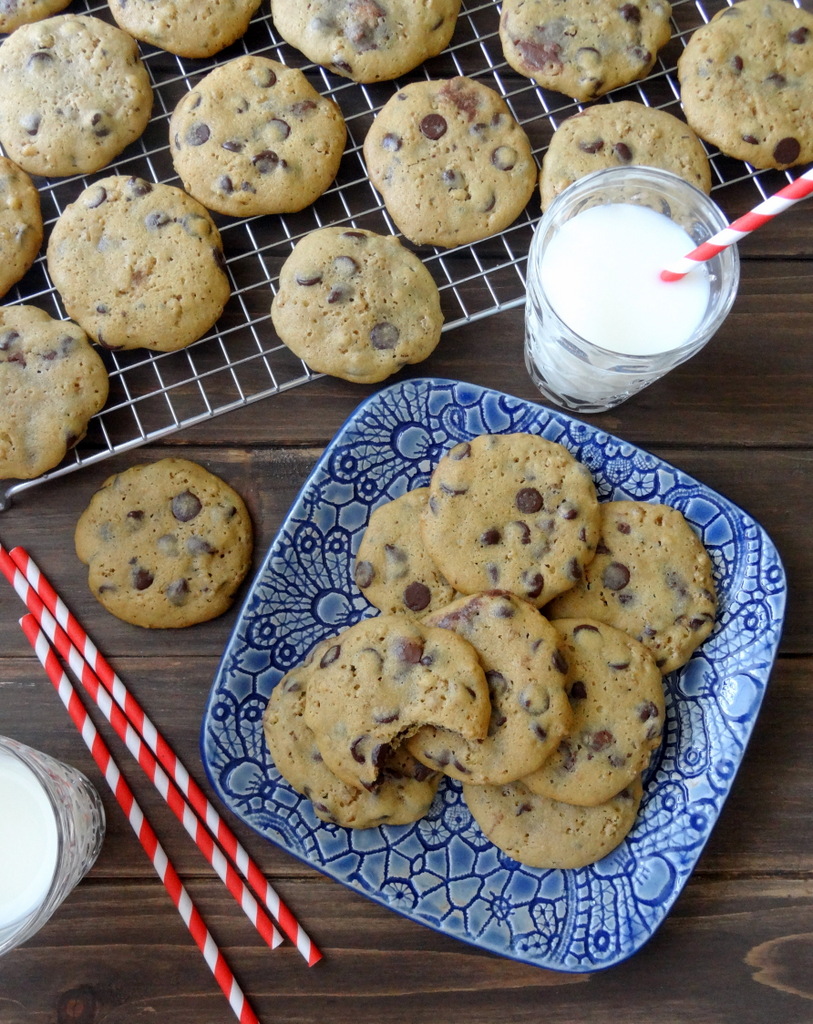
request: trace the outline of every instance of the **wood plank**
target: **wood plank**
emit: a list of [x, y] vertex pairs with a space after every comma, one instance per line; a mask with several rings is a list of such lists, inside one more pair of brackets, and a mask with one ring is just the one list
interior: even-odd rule
[[[262, 1019], [283, 1024], [298, 1022], [436, 1024], [437, 1020], [476, 1024], [535, 1022], [606, 1024], [612, 1007], [630, 1024], [692, 1020], [704, 1024], [760, 1024], [773, 1019], [789, 1024], [809, 1024], [813, 988], [808, 968], [813, 944], [810, 929], [813, 900], [805, 881], [692, 881], [657, 934], [630, 960], [606, 971], [584, 975], [552, 972], [493, 956], [419, 926], [350, 892], [319, 880], [290, 886], [291, 899], [308, 907], [313, 932], [326, 954], [324, 962], [309, 970], [289, 945], [272, 953], [255, 941], [230, 905], [210, 885], [194, 882], [188, 886]], [[128, 886], [82, 885], [31, 943], [0, 960], [0, 1024], [31, 1024], [38, 1021], [128, 1023], [148, 1017], [166, 1024], [223, 1024], [230, 1019], [228, 1008], [167, 898], [156, 884], [135, 883]]]

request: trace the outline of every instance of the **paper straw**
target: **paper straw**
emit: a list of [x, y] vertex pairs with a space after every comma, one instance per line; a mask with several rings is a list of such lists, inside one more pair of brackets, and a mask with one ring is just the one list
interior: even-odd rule
[[140, 808], [129, 786], [115, 763], [109, 750], [90, 719], [73, 685], [63, 670], [55, 652], [32, 614], [28, 614], [20, 620], [20, 625], [90, 752], [173, 901], [217, 982], [241, 1024], [259, 1024], [259, 1020], [247, 1000], [165, 852], [154, 830]]
[[660, 278], [665, 281], [672, 282], [681, 279], [699, 264], [707, 261], [729, 246], [738, 242], [747, 235], [796, 203], [813, 193], [813, 167], [788, 185], [722, 230], [682, 258], [661, 271]]
[[43, 606], [56, 620], [97, 678], [123, 711], [125, 716], [199, 815], [205, 822], [259, 898], [275, 918], [284, 934], [293, 942], [310, 967], [323, 958], [321, 953], [203, 792], [121, 680], [28, 554], [22, 547], [15, 547], [7, 555], [0, 544], [0, 568], [28, 608], [37, 618]]

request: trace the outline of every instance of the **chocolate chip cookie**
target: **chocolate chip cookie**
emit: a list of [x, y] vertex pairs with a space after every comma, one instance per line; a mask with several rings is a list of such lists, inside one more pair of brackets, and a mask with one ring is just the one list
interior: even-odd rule
[[538, 769], [558, 746], [571, 725], [571, 711], [565, 691], [566, 661], [561, 652], [558, 633], [532, 605], [510, 594], [495, 591], [459, 599], [422, 620], [428, 625], [448, 629], [469, 641], [478, 653], [489, 687], [491, 713], [487, 737], [467, 740], [450, 729], [426, 725], [407, 741], [407, 749], [423, 764], [461, 781], [480, 785], [509, 783]]
[[425, 547], [445, 577], [460, 593], [471, 594], [496, 588], [512, 592], [540, 607], [581, 579], [586, 565], [592, 560], [599, 534], [599, 507], [590, 471], [562, 446], [530, 433], [482, 435], [456, 445], [440, 461], [431, 475], [429, 502], [420, 523]]
[[311, 0], [307, 3], [296, 3], [289, 0], [271, 0], [271, 12], [275, 27], [283, 38], [313, 61], [342, 76], [364, 83], [394, 79], [444, 50], [452, 37], [461, 5], [459, 0]]
[[604, 803], [627, 786], [648, 766], [652, 752], [660, 743], [664, 725], [665, 699], [662, 677], [649, 651], [640, 643], [619, 630], [591, 618], [555, 619], [552, 623], [561, 638], [563, 654], [568, 666], [566, 687], [573, 712], [571, 730], [543, 766], [522, 780], [530, 790], [558, 801], [589, 807]]
[[431, 628], [406, 615], [384, 615], [360, 621], [320, 647], [308, 679], [304, 719], [328, 768], [349, 785], [361, 789], [375, 786], [388, 753], [424, 724], [435, 724], [449, 728], [469, 738], [485, 737], [491, 710], [487, 682], [475, 650], [466, 640], [447, 630]]
[[503, 0], [499, 32], [505, 58], [514, 69], [542, 86], [581, 101], [589, 101], [613, 89], [646, 77], [654, 66], [658, 52], [671, 38], [671, 7], [667, 0], [638, 0], [620, 3], [615, 0]]
[[262, 0], [138, 0], [109, 0], [109, 6], [113, 16], [120, 27], [137, 39], [183, 57], [202, 58], [217, 53], [244, 35], [254, 14]]
[[463, 795], [473, 817], [488, 839], [514, 860], [531, 867], [546, 869], [575, 869], [597, 862], [618, 846], [629, 833], [635, 821], [643, 794], [641, 779], [636, 779], [631, 785], [605, 803], [594, 807], [580, 807], [553, 800], [532, 792], [520, 781], [499, 787], [463, 785]]
[[134, 177], [110, 176], [91, 184], [63, 212], [54, 225], [46, 253], [48, 270], [68, 312], [98, 344], [117, 349], [147, 348], [161, 352], [184, 348], [202, 336], [218, 319], [230, 294], [220, 235], [207, 209], [180, 189]]
[[314, 370], [362, 384], [382, 381], [405, 365], [420, 362], [429, 356], [440, 340], [443, 321], [438, 288], [423, 262], [394, 236], [384, 236], [365, 230], [331, 227], [314, 230], [299, 241], [281, 269], [278, 290], [271, 305], [272, 322], [282, 341]]
[[783, 0], [745, 0], [725, 8], [692, 34], [677, 64], [681, 100], [687, 121], [699, 135], [728, 155], [746, 161], [758, 168], [784, 168], [813, 160], [813, 14]]
[[714, 627], [717, 605], [711, 560], [705, 548], [680, 511], [670, 506], [630, 501], [601, 503], [600, 538], [594, 559], [574, 587], [551, 603], [545, 610], [550, 619], [583, 615], [609, 623], [635, 637], [651, 651], [660, 670], [665, 674], [685, 664]]
[[92, 347], [84, 331], [72, 322], [53, 319], [41, 309], [28, 305], [0, 306], [0, 478], [27, 479], [37, 477], [61, 462], [67, 451], [85, 435], [90, 418], [103, 407], [108, 395], [108, 374], [100, 356]]
[[[321, 820], [355, 829], [371, 828], [384, 824], [397, 825], [410, 823], [424, 816], [429, 811], [442, 775], [417, 762], [403, 747], [386, 753], [376, 785], [370, 789], [358, 789], [342, 781], [327, 768], [316, 744], [314, 735], [304, 721], [305, 699], [310, 667], [303, 666], [286, 674], [275, 687], [263, 716], [264, 736], [277, 770], [292, 787], [311, 801], [315, 815]], [[317, 646], [311, 657], [321, 659], [322, 646]]]
[[27, 174], [8, 159], [0, 156], [0, 299], [4, 296], [12, 286], [22, 278], [37, 257], [43, 238], [43, 222], [38, 191]]
[[38, 21], [55, 14], [67, 7], [71, 0], [0, 0], [0, 33], [9, 33], [24, 24]]
[[131, 624], [149, 628], [178, 628], [206, 621], [224, 612], [231, 604], [235, 593], [250, 566], [253, 547], [252, 523], [242, 498], [220, 478], [192, 461], [169, 457], [151, 464], [137, 465], [108, 478], [92, 498], [76, 525], [75, 542], [77, 555], [88, 567], [88, 583], [93, 594], [110, 613]]
[[400, 612], [422, 617], [449, 604], [455, 596], [454, 588], [447, 582], [427, 552], [416, 524], [425, 510], [429, 489], [421, 486], [373, 510], [359, 547], [354, 566], [354, 580], [367, 599], [379, 610], [390, 613]]
[[4, 86], [0, 102], [0, 139], [8, 156], [31, 175], [62, 176], [89, 173], [101, 169], [143, 133], [151, 115], [153, 96], [149, 77], [132, 36], [96, 17], [66, 14], [24, 25], [14, 31], [0, 47], [0, 79]]
[[711, 176], [708, 158], [702, 143], [687, 124], [666, 111], [632, 101], [619, 101], [592, 105], [563, 121], [555, 131], [543, 159], [540, 177], [540, 189], [543, 210], [566, 187], [587, 174], [607, 168], [629, 165], [645, 165], [669, 171], [684, 178], [696, 187], [708, 194], [711, 188]]
[[411, 82], [387, 101], [365, 137], [363, 151], [370, 180], [382, 196], [386, 207], [402, 234], [415, 243], [449, 247], [483, 239], [507, 227], [519, 216], [532, 196], [538, 173], [526, 133], [513, 117], [504, 100], [488, 86], [463, 76], [444, 81]]
[[337, 104], [317, 92], [300, 71], [264, 57], [248, 55], [234, 59], [208, 73], [176, 106], [169, 123], [170, 155], [186, 190], [206, 207], [224, 214], [242, 216], [299, 211], [314, 201], [335, 180], [346, 140], [345, 122]]

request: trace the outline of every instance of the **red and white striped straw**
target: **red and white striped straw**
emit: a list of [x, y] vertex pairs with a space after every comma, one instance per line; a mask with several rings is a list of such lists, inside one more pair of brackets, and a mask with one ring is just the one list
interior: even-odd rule
[[93, 673], [123, 711], [125, 717], [142, 738], [152, 752], [233, 861], [254, 892], [275, 918], [284, 934], [293, 942], [310, 967], [323, 958], [320, 952], [245, 849], [183, 765], [160, 733], [34, 562], [23, 548], [15, 547], [7, 554], [0, 544], [0, 568], [26, 605], [38, 619], [43, 606], [56, 620]]
[[164, 885], [217, 982], [241, 1024], [260, 1024], [258, 1019], [161, 845], [155, 832], [139, 806], [130, 787], [120, 772], [109, 750], [93, 724], [72, 683], [62, 668], [57, 655], [32, 614], [28, 614], [20, 620], [21, 627], [93, 757]]
[[813, 167], [792, 182], [767, 199], [673, 264], [662, 270], [660, 276], [662, 280], [669, 282], [680, 280], [699, 264], [707, 261], [790, 207], [813, 193]]

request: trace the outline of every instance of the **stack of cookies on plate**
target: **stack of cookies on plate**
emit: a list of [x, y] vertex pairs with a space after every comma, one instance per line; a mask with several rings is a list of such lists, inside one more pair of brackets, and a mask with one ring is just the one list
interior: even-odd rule
[[663, 675], [684, 664], [712, 630], [717, 606], [709, 556], [684, 517], [672, 507], [627, 501], [599, 502], [590, 471], [559, 444], [528, 433], [481, 435], [452, 447], [437, 464], [428, 483], [374, 509], [355, 560], [355, 583], [380, 612], [317, 644], [303, 663], [287, 673], [274, 688], [263, 719], [266, 742], [280, 774], [311, 801], [319, 819], [352, 828], [411, 823], [428, 812], [443, 775], [462, 783], [465, 802], [485, 835], [513, 859], [540, 868], [580, 867], [598, 860], [621, 842], [635, 821], [643, 793], [642, 776], [661, 740], [666, 713]]

